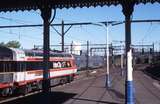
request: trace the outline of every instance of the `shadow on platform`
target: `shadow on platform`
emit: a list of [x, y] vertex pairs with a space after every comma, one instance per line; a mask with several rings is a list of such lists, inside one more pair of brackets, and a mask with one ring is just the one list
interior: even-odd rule
[[125, 99], [125, 95], [118, 91], [114, 89], [110, 89], [109, 92], [111, 96], [112, 94], [112, 97], [121, 99]]
[[40, 93], [33, 95], [28, 96], [23, 98], [20, 98], [9, 102], [1, 103], [4, 104], [61, 104], [68, 100], [73, 98], [76, 94], [75, 93], [71, 93], [57, 92], [51, 92], [47, 95], [43, 93]]

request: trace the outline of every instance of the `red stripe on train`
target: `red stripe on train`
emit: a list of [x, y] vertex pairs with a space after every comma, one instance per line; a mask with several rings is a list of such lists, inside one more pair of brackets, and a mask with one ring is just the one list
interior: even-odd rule
[[[72, 70], [76, 70], [76, 68], [56, 68], [58, 69], [53, 69], [47, 70], [51, 72], [61, 71]], [[32, 71], [27, 71], [27, 74], [32, 74], [37, 73], [35, 74], [43, 73], [43, 70], [36, 70]]]

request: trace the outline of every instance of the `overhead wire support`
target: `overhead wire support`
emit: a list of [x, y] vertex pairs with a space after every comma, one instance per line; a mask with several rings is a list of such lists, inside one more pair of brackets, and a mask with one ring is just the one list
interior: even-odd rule
[[64, 51], [64, 37], [66, 33], [70, 30], [73, 25], [69, 25], [71, 26], [65, 31], [64, 30], [64, 21], [62, 19], [62, 24], [61, 25], [62, 29], [61, 33], [56, 29], [52, 26], [52, 27], [61, 37], [61, 42], [62, 46], [61, 44], [62, 50], [63, 53]]
[[[61, 34], [56, 28], [55, 29], [53, 25], [51, 26], [56, 32], [57, 33], [61, 36]], [[69, 25], [71, 26], [63, 33], [65, 34], [70, 30], [73, 25]]]
[[[41, 27], [44, 25], [42, 24], [32, 24], [30, 25], [8, 25], [0, 26], [0, 28], [11, 28], [26, 27]], [[72, 26], [70, 25], [74, 26], [78, 25], [76, 26], [81, 25], [93, 25], [93, 22], [83, 22], [79, 23], [64, 23], [64, 26]], [[106, 24], [106, 23], [110, 23], [112, 26], [122, 24], [126, 22], [124, 21], [105, 21], [101, 22], [97, 22], [99, 23]], [[158, 20], [153, 19], [155, 20], [131, 20], [132, 23], [143, 23], [141, 22], [146, 23], [144, 22], [148, 23], [146, 22], [153, 22], [151, 23], [156, 22], [160, 22], [159, 18]], [[60, 26], [63, 24], [50, 24], [50, 26]]]
[[53, 27], [55, 26], [51, 26], [56, 32], [57, 34], [61, 36], [61, 33], [55, 28]]
[[70, 27], [63, 33], [65, 34], [71, 29], [73, 25], [68, 26]]
[[[44, 25], [42, 24], [32, 24], [30, 25], [10, 25], [0, 26], [0, 28], [12, 28], [25, 27], [41, 27]], [[93, 25], [93, 23], [91, 22], [83, 22], [79, 23], [64, 23], [64, 26], [70, 26], [73, 25], [71, 26], [75, 25], [74, 26], [78, 25], [76, 26], [81, 25]], [[50, 24], [50, 26], [60, 26], [63, 24]], [[111, 23], [118, 22], [120, 21], [110, 21], [107, 23]], [[103, 23], [104, 24], [108, 22], [104, 21], [102, 22], [97, 22], [99, 23]]]

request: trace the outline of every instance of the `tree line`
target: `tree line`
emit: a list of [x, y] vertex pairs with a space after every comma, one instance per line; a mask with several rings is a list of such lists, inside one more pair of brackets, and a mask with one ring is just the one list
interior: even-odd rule
[[6, 43], [2, 42], [0, 42], [0, 46], [3, 46], [13, 48], [20, 48], [21, 45], [19, 41], [18, 41], [12, 40], [14, 41], [10, 41]]

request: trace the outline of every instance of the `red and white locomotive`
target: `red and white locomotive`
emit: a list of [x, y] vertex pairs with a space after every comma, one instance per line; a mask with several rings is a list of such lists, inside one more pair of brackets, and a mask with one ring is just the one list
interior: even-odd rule
[[[0, 46], [0, 94], [3, 96], [5, 96], [13, 94], [13, 93], [18, 91], [24, 93], [25, 93], [29, 92], [34, 89], [40, 89], [42, 88], [43, 74], [43, 51], [41, 50], [26, 50], [10, 48]], [[69, 82], [73, 80], [75, 75], [77, 71], [77, 67], [76, 66], [74, 57], [70, 54], [65, 53], [61, 53], [50, 51], [49, 71], [51, 84], [52, 86], [63, 82]]]

